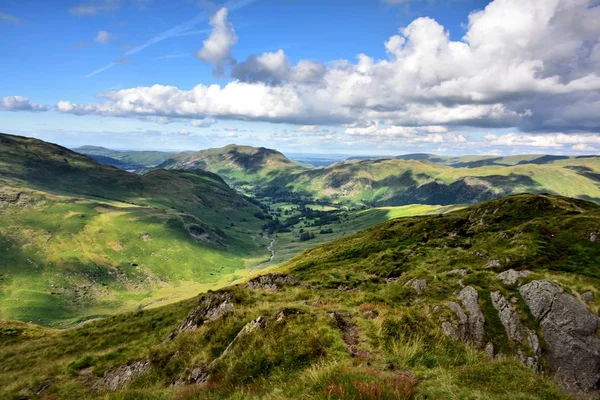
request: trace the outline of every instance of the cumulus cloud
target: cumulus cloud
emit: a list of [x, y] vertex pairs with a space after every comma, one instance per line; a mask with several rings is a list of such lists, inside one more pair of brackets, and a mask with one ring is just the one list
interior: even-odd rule
[[98, 32], [94, 40], [98, 43], [102, 44], [106, 44], [109, 43], [112, 38], [112, 35], [108, 32], [104, 30], [102, 30]]
[[261, 55], [250, 55], [246, 61], [236, 64], [233, 69], [231, 74], [233, 78], [243, 82], [261, 82], [270, 85], [280, 85], [284, 83], [318, 83], [325, 75], [327, 71], [326, 67], [309, 60], [300, 60], [296, 66], [292, 67], [290, 62], [282, 49], [275, 52], [266, 52]]
[[31, 102], [28, 98], [20, 96], [7, 96], [0, 99], [0, 111], [47, 111], [49, 107], [42, 105]]
[[[61, 112], [125, 117], [147, 115], [197, 119], [206, 117], [292, 123], [300, 125], [334, 125], [367, 126], [371, 135], [385, 135], [418, 128], [417, 136], [436, 140], [437, 135], [448, 135], [455, 127], [515, 128], [524, 132], [537, 132], [541, 134], [559, 132], [566, 136], [582, 132], [600, 132], [600, 25], [600, 7], [591, 0], [494, 0], [485, 9], [470, 14], [465, 36], [459, 41], [452, 41], [446, 29], [432, 18], [418, 18], [382, 43], [388, 56], [381, 61], [360, 53], [355, 61], [339, 60], [322, 65], [304, 59], [293, 67], [282, 50], [253, 56], [234, 66], [232, 73], [235, 80], [225, 85], [199, 85], [190, 90], [160, 85], [133, 88], [101, 94], [101, 101], [94, 104], [74, 104], [63, 100], [56, 107]], [[213, 29], [197, 57], [215, 65], [216, 72], [222, 73], [225, 65], [233, 59], [231, 51], [237, 40], [233, 27], [227, 20], [227, 9], [222, 9], [211, 18]], [[427, 127], [443, 127], [450, 132], [426, 132]]]
[[232, 61], [231, 51], [238, 39], [232, 24], [228, 20], [228, 9], [224, 7], [211, 17], [210, 22], [212, 29], [208, 38], [203, 42], [203, 46], [197, 54], [198, 58], [203, 61], [214, 65], [214, 71], [216, 75], [222, 75], [226, 64]]

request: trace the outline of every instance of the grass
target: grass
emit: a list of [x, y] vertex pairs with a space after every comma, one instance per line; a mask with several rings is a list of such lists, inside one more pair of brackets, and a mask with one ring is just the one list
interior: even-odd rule
[[[594, 204], [560, 197], [523, 195], [515, 196], [444, 214], [394, 219], [338, 241], [308, 250], [279, 269], [311, 285], [286, 287], [278, 291], [250, 290], [242, 283], [221, 290], [230, 294], [233, 312], [203, 325], [196, 330], [181, 333], [165, 342], [198, 300], [189, 300], [90, 322], [76, 329], [56, 330], [14, 322], [0, 322], [0, 397], [9, 399], [30, 395], [49, 382], [42, 394], [48, 398], [167, 399], [458, 399], [569, 399], [547, 376], [537, 375], [514, 360], [511, 346], [502, 346], [506, 334], [495, 327], [485, 291], [502, 290], [504, 294], [518, 296], [514, 289], [501, 287], [494, 271], [474, 252], [485, 253], [488, 259], [505, 259], [504, 254], [523, 244], [527, 248], [510, 266], [531, 269], [530, 279], [547, 278], [559, 279], [574, 295], [599, 286], [597, 267], [590, 267], [582, 253], [596, 254], [596, 247], [578, 227], [599, 220], [600, 208]], [[441, 331], [438, 307], [453, 297], [461, 279], [481, 292], [480, 301], [487, 323], [487, 337], [502, 353], [494, 360], [481, 351], [450, 339]], [[92, 386], [110, 369], [140, 360], [150, 360], [150, 370], [116, 393], [95, 391]], [[211, 372], [209, 381], [201, 385], [171, 387], [172, 383], [185, 376], [195, 367]], [[581, 249], [569, 250], [554, 264], [543, 257], [543, 252], [556, 246], [562, 250], [561, 240]], [[427, 290], [421, 295], [403, 284], [413, 278], [427, 278]], [[553, 240], [543, 246], [527, 246], [547, 236], [549, 225], [557, 228]], [[245, 325], [261, 316], [265, 325], [253, 331], [244, 331]], [[465, 278], [442, 273], [459, 266], [469, 271]], [[560, 263], [573, 266], [572, 272], [553, 268]], [[342, 326], [330, 315], [335, 311], [345, 321]], [[389, 284], [385, 278], [400, 275], [398, 280]], [[589, 306], [598, 309], [597, 299]], [[340, 285], [354, 290], [339, 289]]]

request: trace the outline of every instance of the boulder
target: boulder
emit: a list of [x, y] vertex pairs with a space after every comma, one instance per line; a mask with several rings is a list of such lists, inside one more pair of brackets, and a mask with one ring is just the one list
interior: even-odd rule
[[593, 292], [589, 291], [587, 291], [581, 294], [581, 298], [586, 304], [592, 302], [594, 298], [594, 296]]
[[571, 393], [589, 398], [589, 393], [600, 390], [600, 335], [598, 335], [599, 319], [573, 296], [563, 291], [557, 284], [543, 280], [537, 280], [522, 286], [519, 290], [534, 318], [538, 321], [543, 332], [544, 340], [547, 349], [546, 356], [548, 364], [563, 387]]
[[424, 279], [413, 279], [408, 281], [405, 285], [405, 286], [409, 286], [413, 288], [419, 295], [423, 293], [426, 290], [427, 286], [427, 281]]
[[529, 275], [531, 273], [528, 271], [517, 271], [513, 269], [508, 270], [498, 274], [497, 277], [507, 286], [514, 286], [518, 281], [520, 279]]

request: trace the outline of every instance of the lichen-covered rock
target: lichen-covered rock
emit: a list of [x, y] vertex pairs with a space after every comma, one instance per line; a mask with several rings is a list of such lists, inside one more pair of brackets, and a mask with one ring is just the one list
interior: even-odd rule
[[413, 288], [417, 293], [417, 294], [421, 294], [426, 290], [427, 286], [427, 281], [424, 279], [413, 279], [408, 281], [405, 285], [405, 286], [409, 286]]
[[444, 333], [453, 339], [468, 342], [479, 348], [483, 348], [483, 343], [485, 320], [484, 316], [478, 304], [478, 293], [474, 288], [467, 286], [457, 295], [464, 306], [459, 305], [457, 302], [449, 301], [444, 304], [452, 311], [456, 317], [455, 321], [442, 320], [442, 329]]
[[107, 371], [101, 379], [93, 385], [93, 389], [99, 391], [117, 391], [125, 386], [134, 379], [146, 373], [150, 368], [150, 360], [143, 360], [135, 362], [123, 366], [117, 367]]
[[598, 318], [573, 296], [565, 292], [557, 285], [551, 282], [542, 280], [528, 283], [520, 288], [520, 292], [531, 312], [541, 326], [547, 350], [546, 358], [557, 379], [565, 389], [575, 394], [589, 393], [600, 389], [600, 337], [598, 333], [599, 324]]
[[[493, 291], [491, 295], [492, 304], [497, 311], [500, 320], [505, 329], [508, 338], [517, 345], [517, 357], [523, 364], [537, 371], [539, 367], [540, 352], [539, 339], [535, 332], [523, 327], [518, 313], [513, 308], [507, 299], [498, 291]], [[523, 351], [526, 346], [530, 351]]]
[[483, 342], [485, 319], [478, 303], [478, 294], [477, 290], [470, 286], [468, 286], [461, 290], [458, 296], [461, 300], [468, 314], [468, 335], [469, 339], [475, 346], [480, 348], [483, 346]]
[[201, 326], [206, 322], [220, 318], [234, 310], [234, 307], [231, 294], [227, 292], [211, 292], [200, 297], [199, 306], [192, 310], [179, 326], [175, 333], [175, 334], [196, 329]]
[[531, 273], [528, 271], [517, 271], [513, 269], [508, 270], [498, 274], [497, 277], [507, 286], [514, 286], [521, 278], [526, 277]]
[[521, 322], [518, 314], [512, 307], [506, 298], [498, 291], [491, 292], [492, 305], [497, 310], [499, 318], [506, 331], [508, 338], [513, 341], [519, 343], [523, 341], [523, 338]]
[[281, 290], [284, 286], [297, 286], [301, 284], [294, 278], [288, 275], [284, 274], [277, 274], [271, 273], [269, 274], [261, 275], [251, 280], [247, 283], [246, 287], [252, 290], [262, 290], [277, 291]]

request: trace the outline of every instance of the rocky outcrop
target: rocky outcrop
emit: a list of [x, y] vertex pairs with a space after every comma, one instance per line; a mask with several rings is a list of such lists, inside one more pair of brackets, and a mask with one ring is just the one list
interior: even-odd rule
[[455, 324], [447, 320], [443, 321], [442, 326], [443, 331], [449, 336], [454, 339], [469, 342], [479, 348], [483, 348], [483, 341], [485, 321], [484, 315], [479, 307], [478, 300], [479, 296], [477, 290], [470, 286], [466, 286], [458, 295], [463, 305], [462, 308], [457, 302], [446, 302], [445, 305], [453, 311], [457, 319]]
[[199, 301], [199, 306], [190, 312], [183, 321], [175, 332], [171, 334], [169, 338], [173, 337], [178, 333], [194, 330], [201, 326], [206, 322], [220, 318], [233, 311], [234, 307], [231, 294], [227, 292], [209, 292], [201, 297]]
[[517, 348], [517, 356], [521, 362], [536, 371], [539, 369], [540, 361], [540, 353], [541, 351], [537, 334], [533, 331], [523, 327], [519, 315], [514, 309], [507, 299], [498, 291], [493, 291], [491, 295], [492, 304], [497, 311], [500, 320], [505, 329], [508, 339], [514, 343]]
[[478, 304], [478, 292], [473, 287], [467, 286], [460, 292], [458, 297], [461, 299], [464, 307], [468, 313], [468, 327], [469, 339], [478, 347], [482, 347], [483, 341], [485, 318]]
[[124, 387], [133, 380], [138, 377], [149, 371], [150, 367], [150, 360], [142, 360], [108, 370], [100, 380], [93, 385], [93, 389], [97, 391], [116, 391]]
[[262, 290], [277, 291], [281, 290], [284, 286], [298, 286], [301, 284], [296, 279], [288, 275], [284, 274], [277, 274], [271, 273], [269, 274], [261, 275], [249, 281], [246, 286], [248, 289], [255, 290]]
[[188, 385], [196, 385], [201, 384], [207, 382], [210, 376], [206, 368], [200, 367], [194, 367], [185, 371], [183, 375], [178, 378], [171, 386], [175, 387], [179, 386]]
[[593, 398], [590, 393], [600, 390], [600, 336], [598, 335], [599, 319], [573, 296], [563, 291], [560, 286], [551, 282], [540, 280], [523, 285], [519, 290], [533, 316], [539, 323], [542, 330], [547, 350], [545, 356], [550, 367], [554, 372], [556, 377], [563, 387], [572, 393], [581, 395], [587, 398]]
[[514, 286], [521, 278], [526, 277], [530, 274], [529, 271], [517, 271], [513, 269], [508, 270], [498, 274], [497, 277], [502, 281], [504, 285], [509, 286]]
[[419, 295], [423, 293], [426, 290], [427, 286], [427, 281], [424, 279], [411, 279], [404, 285], [410, 287], [414, 289]]

